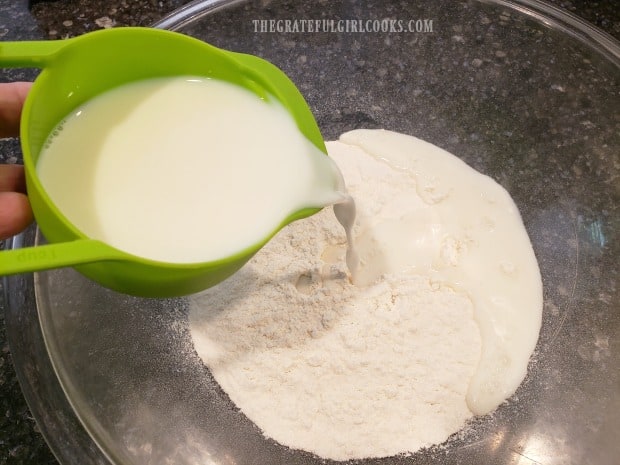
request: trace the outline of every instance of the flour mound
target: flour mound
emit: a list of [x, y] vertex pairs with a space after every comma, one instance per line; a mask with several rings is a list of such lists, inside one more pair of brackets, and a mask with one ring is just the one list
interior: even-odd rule
[[[466, 404], [466, 393], [480, 357], [481, 341], [469, 296], [426, 276], [406, 271], [384, 275], [379, 281], [367, 286], [351, 285], [344, 261], [346, 245], [344, 232], [329, 208], [319, 214], [286, 227], [238, 273], [216, 287], [191, 297], [190, 327], [195, 348], [221, 387], [244, 414], [270, 438], [284, 445], [335, 460], [392, 456], [443, 442], [460, 429], [472, 414]], [[368, 156], [341, 159], [334, 153], [362, 218], [401, 208], [393, 202], [404, 203], [403, 196], [416, 196], [410, 177]]]

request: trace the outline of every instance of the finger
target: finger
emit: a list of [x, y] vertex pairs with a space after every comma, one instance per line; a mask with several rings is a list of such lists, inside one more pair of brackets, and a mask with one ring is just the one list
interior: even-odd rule
[[22, 165], [8, 165], [2, 164], [0, 167], [0, 192], [15, 192], [26, 193], [26, 186], [24, 174], [24, 169]]
[[9, 238], [25, 229], [33, 220], [33, 214], [27, 196], [23, 194], [14, 192], [0, 192], [0, 240]]
[[19, 135], [19, 130], [21, 114], [23, 105], [32, 83], [28, 82], [14, 82], [10, 83], [0, 83], [0, 138], [7, 137], [15, 137]]

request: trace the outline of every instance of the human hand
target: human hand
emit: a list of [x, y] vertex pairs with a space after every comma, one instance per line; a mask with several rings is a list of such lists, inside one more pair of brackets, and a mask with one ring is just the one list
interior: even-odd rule
[[[0, 165], [0, 240], [13, 236], [27, 227], [34, 219], [26, 193], [23, 165]], [[19, 135], [19, 127], [22, 107], [31, 84], [27, 82], [0, 83], [0, 138], [9, 137], [15, 137]]]

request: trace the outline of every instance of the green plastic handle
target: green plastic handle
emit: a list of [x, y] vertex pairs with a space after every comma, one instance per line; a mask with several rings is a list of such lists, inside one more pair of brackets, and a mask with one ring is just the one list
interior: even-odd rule
[[[124, 255], [100, 241], [85, 239], [68, 242], [53, 244], [8, 251], [3, 251], [0, 255], [0, 275], [6, 275], [24, 273], [77, 265], [105, 260], [121, 259]], [[56, 53], [69, 44], [71, 40], [61, 41], [30, 41], [0, 42], [0, 67], [34, 67], [41, 68], [45, 67]]]
[[0, 42], [0, 66], [5, 67], [30, 67], [41, 68], [46, 65], [54, 54], [72, 42], [72, 38], [67, 40], [31, 41]]
[[40, 271], [102, 261], [115, 260], [126, 260], [126, 254], [100, 241], [91, 239], [79, 239], [74, 241], [42, 245], [34, 247], [4, 251], [0, 255], [0, 275], [8, 275]]

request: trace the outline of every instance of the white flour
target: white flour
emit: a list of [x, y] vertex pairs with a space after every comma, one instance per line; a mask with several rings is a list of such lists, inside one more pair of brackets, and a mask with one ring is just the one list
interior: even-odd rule
[[[196, 350], [231, 400], [268, 436], [285, 445], [336, 460], [393, 455], [446, 441], [471, 415], [464, 396], [480, 355], [480, 339], [470, 300], [464, 295], [433, 283], [428, 278], [404, 273], [389, 275], [376, 285], [360, 288], [350, 284], [344, 263], [345, 235], [330, 208], [285, 228], [243, 269], [227, 281], [192, 298], [190, 322]], [[410, 177], [368, 156], [352, 161], [334, 156], [356, 201], [360, 220], [378, 215], [396, 215], [415, 191]]]
[[335, 460], [391, 456], [442, 442], [459, 430], [473, 413], [487, 414], [511, 395], [522, 380], [538, 336], [542, 306], [542, 289], [537, 264], [520, 216], [508, 193], [488, 177], [482, 176], [453, 156], [423, 141], [387, 131], [354, 131], [343, 135], [340, 142], [328, 143], [328, 150], [342, 170], [347, 187], [357, 203], [358, 216], [353, 233], [360, 262], [352, 285], [345, 266], [345, 234], [330, 209], [284, 228], [249, 264], [227, 281], [191, 298], [190, 326], [195, 348], [230, 399], [269, 437], [291, 448], [302, 449]]

